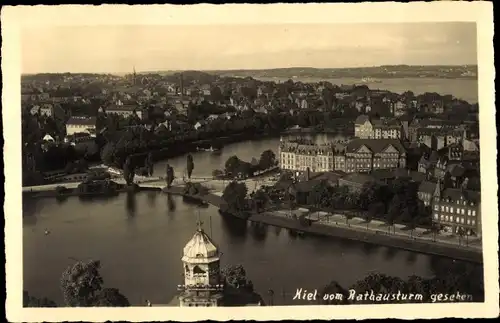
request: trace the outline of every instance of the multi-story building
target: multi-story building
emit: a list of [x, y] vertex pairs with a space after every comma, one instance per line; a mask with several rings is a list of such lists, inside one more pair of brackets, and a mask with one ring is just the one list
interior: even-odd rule
[[461, 228], [466, 235], [481, 236], [481, 208], [480, 193], [475, 191], [466, 190], [462, 188], [448, 188], [443, 190], [440, 182], [437, 183], [432, 203], [433, 217], [433, 221], [443, 226], [446, 231], [454, 234], [458, 234]]
[[58, 104], [46, 103], [41, 103], [39, 104], [35, 104], [30, 110], [30, 114], [34, 115], [38, 113], [41, 117], [43, 115], [49, 117], [58, 118], [62, 119], [65, 115], [65, 111]]
[[345, 166], [344, 144], [338, 143], [319, 145], [311, 143], [299, 142], [281, 142], [279, 149], [280, 168], [283, 169], [303, 172], [308, 169], [313, 172], [326, 172], [336, 170], [344, 170]]
[[373, 133], [371, 138], [378, 139], [401, 139], [403, 131], [402, 130], [402, 125], [396, 120], [388, 120], [380, 119], [372, 121], [373, 127]]
[[373, 135], [373, 125], [368, 116], [364, 115], [361, 115], [356, 118], [355, 123], [354, 136], [358, 138], [365, 139], [371, 138]]
[[111, 105], [105, 109], [106, 114], [113, 114], [121, 116], [125, 118], [131, 117], [131, 116], [135, 114], [141, 119], [143, 118], [143, 112], [138, 106], [134, 105]]
[[302, 172], [308, 169], [313, 172], [341, 171], [349, 173], [358, 172], [369, 172], [376, 169], [385, 169], [402, 168], [406, 167], [406, 150], [398, 139], [354, 139], [346, 143], [337, 143], [322, 145], [294, 142], [281, 142], [279, 149], [280, 167], [284, 169]]
[[95, 136], [96, 130], [96, 117], [71, 117], [66, 124], [66, 135], [70, 136], [76, 133], [87, 133], [91, 135]]
[[370, 120], [369, 116], [363, 115], [359, 115], [355, 121], [355, 130], [354, 128], [355, 137], [362, 139], [401, 139], [402, 137], [403, 131], [401, 123], [399, 121], [391, 119], [384, 119]]
[[345, 172], [349, 173], [356, 172], [368, 172], [377, 169], [406, 168], [406, 150], [398, 139], [355, 139], [347, 143], [345, 155]]

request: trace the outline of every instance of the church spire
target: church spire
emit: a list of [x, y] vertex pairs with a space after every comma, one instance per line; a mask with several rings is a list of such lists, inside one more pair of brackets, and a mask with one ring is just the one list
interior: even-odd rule
[[136, 83], [136, 75], [135, 64], [133, 67], [133, 84], [135, 87]]

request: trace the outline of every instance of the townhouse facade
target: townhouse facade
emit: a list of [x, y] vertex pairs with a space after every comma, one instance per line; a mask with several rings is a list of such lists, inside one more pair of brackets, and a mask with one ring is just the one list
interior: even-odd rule
[[437, 183], [432, 204], [433, 222], [443, 226], [444, 230], [450, 233], [459, 234], [461, 230], [467, 235], [480, 237], [482, 233], [481, 222], [481, 205], [480, 192], [473, 191], [462, 188], [454, 188], [442, 189], [441, 181]]
[[362, 115], [357, 117], [355, 121], [354, 128], [355, 137], [362, 139], [399, 139], [403, 138], [403, 130], [402, 125], [399, 121], [390, 119], [386, 120], [385, 119], [371, 120], [367, 115]]
[[281, 169], [302, 172], [309, 168], [313, 172], [343, 171], [347, 173], [368, 172], [378, 169], [387, 169], [402, 168], [406, 167], [406, 152], [400, 141], [396, 139], [354, 139], [346, 143], [336, 143], [321, 145], [299, 143], [297, 142], [281, 142], [279, 148], [279, 157]]

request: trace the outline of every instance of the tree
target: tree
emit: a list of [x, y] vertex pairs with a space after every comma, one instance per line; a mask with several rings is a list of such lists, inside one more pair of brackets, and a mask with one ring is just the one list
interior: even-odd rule
[[246, 205], [245, 202], [246, 196], [248, 191], [245, 183], [240, 183], [233, 181], [227, 185], [224, 190], [222, 197], [226, 203], [230, 211], [238, 213], [244, 210]]
[[23, 291], [23, 307], [57, 307], [57, 304], [53, 301], [45, 297], [41, 298], [39, 298], [29, 295], [28, 291]]
[[172, 183], [173, 183], [175, 177], [174, 175], [174, 171], [173, 167], [172, 167], [168, 164], [167, 163], [166, 170], [166, 177], [167, 187], [170, 188]]
[[244, 268], [241, 264], [236, 265], [230, 265], [222, 269], [221, 273], [226, 286], [231, 288], [238, 289], [245, 289], [249, 291], [253, 291], [253, 286], [252, 282], [248, 280], [246, 276], [246, 272]]
[[129, 156], [126, 160], [126, 161], [123, 168], [123, 173], [124, 179], [127, 185], [129, 186], [133, 184], [133, 180], [135, 176], [135, 170], [130, 158]]
[[349, 294], [347, 290], [342, 287], [337, 281], [331, 281], [328, 285], [324, 287], [321, 293], [320, 302], [321, 304], [334, 305], [342, 305], [349, 304], [348, 298]]
[[113, 143], [108, 142], [103, 148], [101, 152], [101, 159], [105, 165], [112, 165], [114, 162], [114, 156], [116, 148], [115, 144]]
[[130, 306], [128, 299], [122, 294], [121, 294], [119, 290], [115, 288], [105, 288], [97, 294], [96, 299], [93, 306], [112, 307], [125, 307]]
[[369, 206], [376, 201], [379, 200], [380, 195], [380, 185], [374, 182], [368, 182], [363, 185], [363, 186], [360, 193], [360, 207], [363, 209], [368, 209]]
[[375, 202], [377, 203], [370, 204], [370, 205], [367, 212], [365, 212], [365, 219], [367, 223], [367, 228], [372, 219], [377, 217], [384, 213], [385, 208], [384, 204], [381, 202]]
[[153, 157], [152, 152], [149, 152], [146, 159], [146, 166], [148, 175], [151, 176], [153, 175], [154, 167]]
[[187, 157], [187, 173], [189, 180], [191, 177], [191, 175], [194, 168], [194, 163], [193, 158], [191, 154], [190, 153]]
[[437, 235], [440, 231], [440, 224], [436, 223], [437, 222], [432, 221], [430, 229], [433, 235], [433, 239], [434, 243], [436, 241], [436, 237]]
[[91, 261], [85, 262], [79, 261], [73, 265], [68, 267], [63, 273], [61, 279], [61, 287], [65, 302], [69, 306], [74, 307], [93, 306], [100, 291], [101, 291], [103, 283], [103, 279], [99, 272], [100, 266], [100, 261], [89, 260]]
[[252, 196], [257, 213], [258, 212], [265, 206], [269, 199], [269, 198], [265, 192], [261, 189], [258, 189], [253, 196]]
[[226, 161], [225, 166], [225, 170], [226, 174], [230, 174], [234, 176], [237, 172], [240, 167], [241, 163], [241, 161], [237, 156], [233, 155]]
[[260, 168], [264, 170], [267, 169], [268, 169], [274, 166], [276, 162], [276, 157], [273, 151], [271, 150], [266, 150], [261, 154], [260, 158], [259, 163]]
[[389, 231], [391, 226], [394, 226], [395, 221], [401, 213], [401, 206], [402, 208], [401, 201], [399, 195], [395, 195], [391, 201], [388, 210], [386, 219], [386, 223], [389, 227]]
[[466, 233], [463, 227], [459, 227], [457, 230], [457, 231], [459, 238], [459, 245], [461, 245], [463, 237], [467, 234]]

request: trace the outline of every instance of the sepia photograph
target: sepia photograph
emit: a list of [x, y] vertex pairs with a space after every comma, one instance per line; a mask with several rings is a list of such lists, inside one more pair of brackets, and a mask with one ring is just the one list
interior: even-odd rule
[[[6, 193], [5, 213], [17, 218], [6, 226], [8, 304], [11, 297], [12, 313], [52, 307], [54, 313], [79, 307], [79, 314], [119, 307], [106, 319], [132, 320], [131, 307], [137, 310], [134, 322], [153, 319], [146, 314], [149, 306], [163, 311], [163, 319], [261, 319], [295, 318], [290, 315], [301, 310], [301, 317], [330, 318], [341, 315], [349, 318], [396, 317], [385, 305], [438, 304], [452, 306], [435, 317], [493, 317], [498, 315], [498, 228], [492, 6], [484, 3], [357, 4], [349, 6], [297, 5], [39, 7], [2, 10], [3, 78], [12, 84], [3, 88]], [[278, 14], [292, 12], [299, 17], [317, 6], [318, 19], [289, 21]], [[414, 9], [436, 12], [422, 21], [406, 18]], [[397, 21], [388, 18], [388, 6], [407, 15]], [[49, 312], [32, 316], [30, 320], [56, 320]], [[454, 6], [461, 19], [452, 19], [445, 9]], [[320, 14], [337, 10], [338, 22]], [[185, 307], [224, 308], [212, 313]], [[75, 18], [78, 10], [88, 9], [89, 17]], [[215, 17], [249, 15], [240, 22], [235, 17], [218, 20]], [[60, 320], [68, 320], [72, 312], [61, 312]], [[376, 21], [369, 12], [384, 12]], [[196, 19], [208, 11], [206, 23]], [[424, 309], [412, 308], [414, 318]], [[371, 309], [373, 313], [362, 316], [362, 309]], [[317, 308], [322, 317], [310, 316]], [[468, 306], [476, 312], [461, 313]], [[30, 22], [15, 22], [14, 16]], [[115, 8], [116, 17], [107, 19]]]

